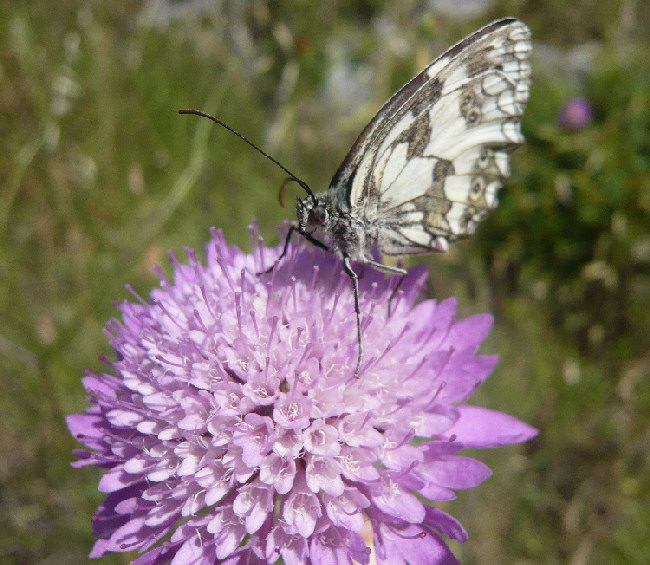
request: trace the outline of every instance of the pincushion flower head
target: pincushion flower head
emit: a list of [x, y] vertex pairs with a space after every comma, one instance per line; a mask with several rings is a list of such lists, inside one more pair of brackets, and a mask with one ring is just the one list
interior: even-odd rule
[[302, 243], [292, 245], [287, 256], [268, 274], [260, 275], [280, 252], [259, 246], [251, 255], [229, 245], [216, 230], [207, 248], [206, 266], [190, 251], [188, 265], [171, 258], [176, 277], [152, 292], [150, 301], [125, 302], [119, 306], [123, 319], [107, 325], [117, 357], [110, 374], [88, 374], [84, 381], [92, 405], [83, 414], [68, 417], [69, 429], [88, 449], [78, 451], [76, 466], [94, 465], [106, 470], [98, 487], [108, 495], [92, 519], [97, 542], [90, 556], [139, 549], [137, 564], [248, 564], [252, 563], [321, 564], [369, 563], [370, 550], [360, 531], [369, 525], [377, 563], [444, 564], [457, 562], [441, 536], [464, 542], [468, 536], [460, 523], [431, 502], [452, 499], [455, 490], [476, 486], [491, 474], [482, 462], [458, 454], [464, 447], [487, 448], [523, 441], [535, 435], [535, 429], [505, 414], [465, 404], [469, 396], [492, 371], [497, 356], [476, 354], [493, 321], [487, 314], [456, 321], [454, 301], [418, 300], [427, 274], [422, 268], [412, 268], [396, 292], [397, 281], [367, 268], [359, 285], [365, 355], [358, 378], [353, 377], [357, 359], [356, 321], [349, 279], [333, 256]]

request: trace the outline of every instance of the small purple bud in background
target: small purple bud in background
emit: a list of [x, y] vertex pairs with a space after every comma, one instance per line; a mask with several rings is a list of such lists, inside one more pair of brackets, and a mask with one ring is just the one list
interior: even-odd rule
[[558, 113], [558, 124], [561, 128], [569, 130], [579, 130], [589, 125], [593, 120], [592, 106], [585, 97], [575, 97], [568, 100], [560, 109]]

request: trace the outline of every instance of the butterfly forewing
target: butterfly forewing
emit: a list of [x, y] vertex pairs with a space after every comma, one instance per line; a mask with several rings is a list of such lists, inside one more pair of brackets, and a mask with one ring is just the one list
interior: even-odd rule
[[349, 215], [378, 234], [377, 245], [382, 253], [392, 255], [445, 251], [449, 243], [473, 233], [476, 225], [497, 202], [496, 193], [508, 175], [508, 154], [524, 140], [520, 132], [520, 122], [528, 97], [530, 81], [530, 33], [526, 25], [514, 19], [504, 19], [488, 25], [451, 48], [393, 96], [363, 131], [332, 180], [331, 191], [344, 191], [338, 198], [349, 206]]

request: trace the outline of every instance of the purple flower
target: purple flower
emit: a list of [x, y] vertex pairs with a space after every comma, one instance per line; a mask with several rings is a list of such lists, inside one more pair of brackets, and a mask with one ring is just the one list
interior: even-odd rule
[[464, 448], [489, 448], [525, 441], [537, 433], [533, 428], [505, 414], [464, 404], [491, 372], [498, 358], [476, 353], [493, 322], [487, 313], [456, 322], [454, 300], [416, 302], [428, 273], [421, 267], [412, 268], [395, 294], [397, 280], [366, 268], [360, 286], [365, 354], [359, 378], [353, 377], [358, 353], [351, 283], [333, 256], [300, 243], [291, 246], [288, 256], [269, 274], [259, 276], [279, 253], [261, 245], [250, 256], [226, 244], [221, 232], [213, 232], [204, 267], [190, 250], [188, 266], [171, 257], [176, 277], [152, 292], [150, 301], [120, 304], [123, 322], [111, 321], [107, 327], [118, 360], [110, 366], [116, 375], [89, 373], [84, 382], [92, 407], [67, 419], [71, 431], [88, 449], [78, 451], [77, 467], [92, 465], [106, 470], [98, 486], [107, 496], [92, 520], [98, 540], [90, 556], [139, 549], [137, 564], [230, 564], [273, 563], [283, 558], [285, 565], [369, 562], [370, 550], [359, 532], [370, 524], [377, 563], [457, 563], [441, 535], [464, 542], [468, 535], [458, 521], [423, 501], [453, 499], [453, 490], [474, 487], [491, 474], [481, 462], [458, 454]]
[[583, 97], [576, 97], [568, 100], [560, 109], [558, 113], [558, 123], [563, 129], [576, 130], [581, 129], [589, 125], [593, 120], [593, 115], [591, 106], [588, 100]]

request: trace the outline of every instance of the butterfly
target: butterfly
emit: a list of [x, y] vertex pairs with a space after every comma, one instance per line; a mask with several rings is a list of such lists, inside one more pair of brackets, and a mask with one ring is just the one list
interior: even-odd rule
[[509, 174], [509, 154], [524, 141], [520, 124], [529, 93], [531, 76], [530, 55], [532, 48], [530, 29], [522, 22], [512, 17], [489, 23], [450, 48], [392, 96], [363, 130], [336, 172], [327, 191], [316, 193], [283, 166], [224, 123], [200, 111], [181, 110], [209, 117], [242, 138], [283, 169], [308, 193], [297, 202], [298, 223], [289, 228], [280, 260], [285, 256], [293, 233], [298, 233], [315, 245], [332, 252], [342, 259], [344, 270], [352, 281], [357, 322], [358, 354], [355, 376], [359, 375], [363, 354], [358, 282], [359, 276], [351, 262], [365, 264], [384, 272], [405, 275], [404, 269], [375, 261], [373, 253], [374, 248], [383, 256], [402, 256], [447, 251], [451, 243], [474, 234], [477, 225], [497, 203], [497, 192]]

